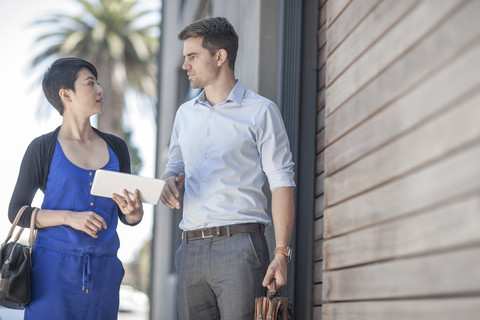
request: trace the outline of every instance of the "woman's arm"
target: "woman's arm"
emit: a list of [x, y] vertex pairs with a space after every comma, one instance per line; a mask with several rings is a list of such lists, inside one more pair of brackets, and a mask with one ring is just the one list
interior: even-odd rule
[[[28, 145], [21, 163], [15, 187], [9, 204], [8, 215], [10, 221], [13, 222], [20, 208], [26, 205], [30, 206], [38, 189], [42, 189], [43, 173], [44, 168], [42, 158], [46, 148], [42, 148], [43, 144], [41, 138], [37, 138]], [[30, 220], [33, 208], [29, 207], [24, 212], [18, 224], [20, 227], [30, 227]]]
[[102, 228], [106, 229], [107, 225], [103, 218], [99, 215], [91, 211], [77, 212], [66, 210], [44, 210], [42, 209], [38, 211], [36, 218], [36, 225], [38, 228], [42, 228], [63, 225], [67, 225], [77, 230], [82, 231], [95, 238], [97, 238], [96, 233], [100, 231]]

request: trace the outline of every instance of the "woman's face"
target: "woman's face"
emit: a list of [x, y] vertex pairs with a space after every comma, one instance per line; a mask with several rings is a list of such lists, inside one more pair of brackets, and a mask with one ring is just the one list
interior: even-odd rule
[[70, 94], [73, 109], [77, 112], [83, 113], [89, 116], [92, 115], [101, 113], [103, 104], [102, 89], [96, 78], [90, 70], [86, 68], [82, 68], [78, 73], [77, 78], [74, 84], [75, 91], [71, 91]]

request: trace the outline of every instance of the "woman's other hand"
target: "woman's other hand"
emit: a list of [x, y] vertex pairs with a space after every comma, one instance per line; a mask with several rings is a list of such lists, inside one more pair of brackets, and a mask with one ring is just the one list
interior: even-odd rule
[[125, 216], [127, 223], [133, 224], [139, 222], [143, 217], [144, 212], [143, 209], [143, 205], [141, 201], [139, 189], [135, 189], [133, 195], [133, 200], [131, 194], [125, 189], [123, 189], [123, 196], [115, 193], [112, 195], [112, 199], [116, 202], [119, 207], [121, 211]]

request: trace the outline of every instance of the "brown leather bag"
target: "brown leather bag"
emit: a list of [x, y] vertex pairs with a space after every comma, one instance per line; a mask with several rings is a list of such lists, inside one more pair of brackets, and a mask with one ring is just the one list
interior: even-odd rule
[[268, 292], [266, 297], [255, 297], [255, 315], [254, 320], [289, 320], [293, 319], [293, 314], [292, 305], [288, 298], [280, 296], [279, 292]]

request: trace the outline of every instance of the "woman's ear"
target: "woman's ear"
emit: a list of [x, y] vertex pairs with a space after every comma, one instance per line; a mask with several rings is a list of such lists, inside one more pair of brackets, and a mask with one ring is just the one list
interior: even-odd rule
[[69, 90], [63, 88], [59, 90], [59, 94], [60, 98], [62, 101], [62, 102], [67, 101], [71, 102], [70, 94]]

